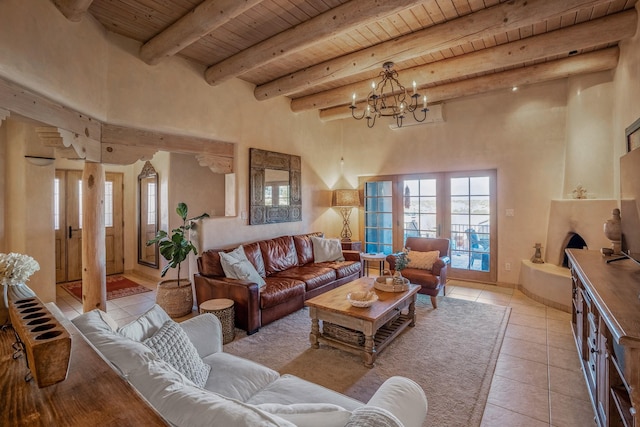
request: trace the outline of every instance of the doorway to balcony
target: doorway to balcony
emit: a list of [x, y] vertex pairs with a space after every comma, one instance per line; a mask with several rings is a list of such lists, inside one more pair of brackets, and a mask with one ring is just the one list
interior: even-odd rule
[[402, 249], [407, 237], [412, 236], [436, 238], [441, 237], [450, 239], [451, 261], [449, 277], [462, 279], [495, 282], [497, 277], [496, 228], [496, 170], [489, 170], [369, 177], [363, 178], [361, 182], [364, 188], [365, 205], [363, 226], [364, 246], [367, 253], [391, 253]]

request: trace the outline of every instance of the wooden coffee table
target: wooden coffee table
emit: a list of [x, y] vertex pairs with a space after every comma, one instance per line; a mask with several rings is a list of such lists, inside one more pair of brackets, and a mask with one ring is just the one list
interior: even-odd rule
[[[415, 307], [416, 295], [421, 286], [410, 284], [409, 290], [402, 292], [383, 292], [373, 288], [374, 278], [364, 277], [305, 301], [312, 321], [310, 341], [313, 348], [318, 348], [320, 343], [326, 344], [336, 348], [362, 355], [365, 366], [371, 368], [374, 364], [377, 354], [381, 351], [408, 326], [415, 326]], [[347, 294], [354, 291], [369, 290], [375, 291], [379, 298], [371, 307], [365, 308], [353, 307], [347, 299]], [[343, 328], [346, 334], [357, 339], [343, 339], [334, 333], [330, 334], [325, 330], [329, 323], [332, 327]], [[364, 340], [362, 344], [357, 340], [358, 334], [364, 335]], [[320, 320], [323, 320], [323, 332], [320, 331]], [[401, 312], [406, 308], [407, 313]]]

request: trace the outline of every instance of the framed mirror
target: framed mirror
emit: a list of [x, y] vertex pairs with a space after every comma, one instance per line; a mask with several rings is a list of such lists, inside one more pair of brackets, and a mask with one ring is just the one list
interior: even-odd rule
[[159, 256], [158, 243], [147, 247], [146, 243], [155, 237], [159, 226], [159, 213], [158, 174], [149, 161], [147, 161], [138, 177], [138, 197], [138, 263], [144, 265], [155, 268], [159, 268]]
[[301, 221], [301, 157], [297, 156], [258, 149], [250, 148], [250, 225]]

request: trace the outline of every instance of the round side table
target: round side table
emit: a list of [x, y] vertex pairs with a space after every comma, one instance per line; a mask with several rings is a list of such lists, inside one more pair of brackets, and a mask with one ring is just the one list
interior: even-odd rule
[[365, 276], [369, 276], [369, 267], [372, 262], [378, 264], [379, 275], [381, 276], [383, 273], [385, 260], [387, 255], [383, 253], [369, 254], [371, 253], [361, 253], [361, 259], [363, 263], [364, 270]]
[[199, 313], [213, 313], [220, 321], [222, 326], [223, 340], [223, 344], [226, 344], [230, 342], [235, 338], [234, 319], [234, 301], [230, 299], [213, 299], [203, 302], [199, 307]]

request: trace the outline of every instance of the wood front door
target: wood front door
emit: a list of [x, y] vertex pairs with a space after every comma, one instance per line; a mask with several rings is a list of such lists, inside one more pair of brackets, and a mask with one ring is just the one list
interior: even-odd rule
[[[82, 171], [68, 170], [56, 170], [54, 189], [54, 218], [55, 236], [56, 282], [61, 282], [81, 280], [82, 276]], [[106, 275], [124, 272], [123, 245], [123, 175], [119, 173], [105, 173], [105, 213]]]

